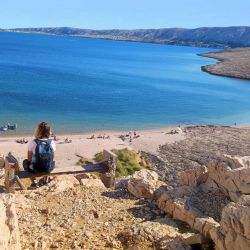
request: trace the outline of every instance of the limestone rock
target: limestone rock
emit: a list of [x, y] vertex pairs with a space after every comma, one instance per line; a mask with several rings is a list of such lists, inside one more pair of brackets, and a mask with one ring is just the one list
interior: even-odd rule
[[83, 174], [78, 174], [74, 177], [80, 182], [81, 179], [97, 179], [99, 178], [95, 175], [90, 173], [81, 173]]
[[139, 198], [152, 198], [155, 190], [159, 187], [159, 185], [158, 176], [156, 172], [144, 169], [139, 171], [138, 171], [132, 176], [128, 182], [128, 191], [136, 197]]
[[160, 249], [167, 250], [191, 250], [191, 247], [190, 246], [186, 246], [182, 241], [181, 239], [177, 238], [170, 240], [162, 240], [160, 243]]
[[198, 233], [199, 234], [195, 233], [188, 233], [181, 235], [181, 239], [184, 244], [188, 246], [189, 245], [198, 244], [202, 244], [203, 240], [203, 239], [202, 235]]
[[52, 180], [48, 185], [48, 187], [44, 187], [46, 190], [47, 188], [49, 192], [50, 191], [57, 193], [58, 192], [62, 192], [68, 189], [72, 188], [77, 185], [79, 185], [79, 181], [72, 175], [61, 175], [59, 176], [55, 176]]
[[230, 250], [233, 249], [237, 249], [241, 250], [250, 249], [250, 206], [246, 206], [241, 204], [231, 203], [230, 204], [226, 206], [223, 210], [222, 214], [221, 227], [221, 231], [222, 233], [225, 237], [225, 245], [226, 249]]
[[1, 194], [0, 199], [0, 225], [1, 229], [0, 238], [0, 249], [3, 250], [21, 250], [20, 239], [19, 231], [18, 222], [15, 206], [14, 196], [11, 195]]
[[227, 157], [232, 159], [237, 162], [237, 163], [241, 165], [241, 167], [246, 167], [250, 168], [250, 156], [239, 156], [225, 155]]
[[218, 186], [221, 190], [223, 192], [228, 196], [235, 202], [237, 202], [239, 197], [238, 193], [239, 194], [250, 194], [250, 185], [249, 181], [250, 177], [250, 168], [246, 167], [236, 168], [237, 169], [232, 169], [227, 165], [225, 163], [215, 162], [211, 162], [208, 166], [208, 170], [209, 178], [213, 180]]
[[102, 188], [105, 187], [103, 183], [96, 175], [89, 173], [82, 173], [84, 174], [79, 174], [74, 177], [79, 181], [79, 182], [82, 186], [87, 187], [98, 187]]
[[125, 176], [127, 177], [122, 177], [116, 180], [115, 187], [115, 189], [127, 189], [128, 185], [128, 182], [131, 177], [132, 176]]
[[208, 176], [207, 173], [207, 168], [204, 166], [198, 166], [196, 168], [181, 172], [180, 175], [180, 183], [181, 187], [183, 185], [196, 186], [200, 184], [205, 182], [206, 181]]

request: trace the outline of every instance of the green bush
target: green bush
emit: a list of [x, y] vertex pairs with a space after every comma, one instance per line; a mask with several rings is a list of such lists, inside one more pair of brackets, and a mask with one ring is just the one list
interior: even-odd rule
[[[136, 152], [132, 150], [126, 148], [119, 150], [116, 149], [110, 150], [117, 155], [117, 162], [116, 175], [117, 177], [124, 176], [132, 175], [134, 172], [140, 170], [140, 169], [148, 167], [148, 165], [146, 161]], [[97, 154], [96, 154], [94, 159], [97, 163], [98, 162], [103, 160], [103, 153], [99, 153]]]

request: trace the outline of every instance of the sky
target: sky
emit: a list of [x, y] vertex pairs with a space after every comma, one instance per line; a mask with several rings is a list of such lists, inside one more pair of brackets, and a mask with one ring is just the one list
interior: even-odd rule
[[117, 29], [154, 28], [164, 28], [177, 27], [186, 28], [232, 26], [250, 26], [250, 0], [0, 0], [0, 28], [43, 27], [60, 27], [65, 26], [70, 27], [96, 29]]

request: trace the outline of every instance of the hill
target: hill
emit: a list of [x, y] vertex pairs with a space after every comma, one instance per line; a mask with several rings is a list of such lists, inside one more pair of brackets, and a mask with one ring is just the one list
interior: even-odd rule
[[118, 29], [104, 30], [99, 30], [83, 29], [66, 27], [44, 28], [23, 28], [3, 30], [0, 29], [0, 31], [18, 32], [39, 33], [55, 35], [76, 36], [91, 38], [134, 41], [166, 44], [183, 45], [205, 47], [230, 48], [241, 47], [246, 47], [250, 46], [250, 27], [246, 26], [236, 26], [234, 27], [205, 27], [193, 29], [175, 28], [149, 29], [122, 30]]

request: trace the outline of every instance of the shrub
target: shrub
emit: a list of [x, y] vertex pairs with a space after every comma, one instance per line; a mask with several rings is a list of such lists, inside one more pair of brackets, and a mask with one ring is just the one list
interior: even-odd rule
[[[131, 175], [136, 171], [140, 170], [140, 169], [148, 167], [148, 165], [146, 161], [136, 152], [132, 150], [126, 148], [119, 150], [116, 149], [110, 150], [117, 155], [117, 162], [116, 175], [117, 177], [122, 176], [126, 176]], [[103, 152], [96, 154], [94, 159], [97, 163], [98, 162], [103, 160]]]

